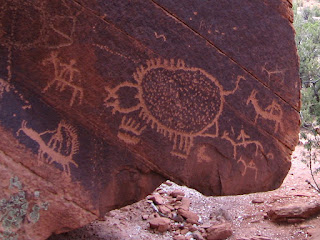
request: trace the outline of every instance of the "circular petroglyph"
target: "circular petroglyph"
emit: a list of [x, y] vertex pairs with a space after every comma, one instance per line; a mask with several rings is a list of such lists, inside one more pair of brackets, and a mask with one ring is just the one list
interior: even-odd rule
[[142, 98], [150, 114], [162, 124], [168, 128], [183, 132], [192, 133], [199, 132], [211, 123], [217, 116], [219, 112], [221, 104], [221, 100], [220, 91], [216, 84], [199, 70], [195, 70], [184, 68], [180, 68], [169, 70], [162, 67], [157, 68], [153, 68], [146, 71], [141, 80], [142, 94]]
[[213, 123], [221, 112], [222, 104], [221, 88], [216, 79], [204, 71], [198, 68], [192, 68], [186, 67], [185, 63], [181, 60], [176, 63], [172, 61], [158, 60], [152, 60], [147, 63], [147, 68], [139, 68], [135, 77], [140, 87], [140, 100], [143, 106], [144, 114], [151, 118], [158, 126], [162, 125], [166, 129], [189, 134], [193, 134], [201, 131]]

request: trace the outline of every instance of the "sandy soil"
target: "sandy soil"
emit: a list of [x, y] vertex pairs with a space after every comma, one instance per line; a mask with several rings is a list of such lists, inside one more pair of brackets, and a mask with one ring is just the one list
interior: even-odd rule
[[[320, 223], [320, 216], [310, 219], [298, 224], [276, 224], [270, 221], [266, 216], [267, 211], [273, 206], [296, 202], [307, 202], [315, 199], [319, 199], [319, 194], [308, 184], [304, 181], [307, 179], [311, 180], [310, 174], [306, 165], [301, 162], [303, 147], [298, 145], [292, 157], [292, 167], [288, 175], [280, 188], [274, 191], [237, 196], [217, 197], [206, 197], [192, 189], [174, 184], [170, 185], [162, 184], [159, 188], [166, 192], [170, 192], [175, 189], [180, 189], [184, 191], [186, 196], [191, 200], [191, 210], [199, 215], [203, 223], [207, 223], [214, 214], [217, 217], [222, 216], [232, 224], [233, 235], [228, 239], [233, 240], [239, 240], [244, 238], [263, 239], [277, 239], [286, 240], [292, 239], [299, 240], [311, 238], [309, 233], [316, 230]], [[71, 232], [53, 236], [49, 240], [85, 239], [96, 240], [119, 240], [130, 239], [134, 240], [151, 239], [157, 239], [162, 240], [173, 239], [174, 232], [156, 233], [150, 229], [147, 221], [142, 219], [142, 215], [149, 215], [155, 212], [155, 211], [147, 200], [143, 200], [139, 202], [121, 209], [109, 212], [105, 218], [105, 221], [98, 221], [94, 222], [89, 225]], [[252, 199], [263, 203], [252, 203]]]

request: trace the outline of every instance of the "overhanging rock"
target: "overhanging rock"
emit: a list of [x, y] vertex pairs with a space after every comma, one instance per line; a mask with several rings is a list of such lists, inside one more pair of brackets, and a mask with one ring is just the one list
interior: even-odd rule
[[[191, 0], [187, 4], [183, 1], [153, 0], [116, 1], [52, 0], [0, 0], [0, 177], [1, 181], [0, 190], [0, 231], [3, 236], [13, 236], [19, 239], [44, 239], [54, 232], [58, 233], [82, 226], [111, 210], [140, 200], [166, 179], [192, 187], [207, 195], [229, 195], [271, 190], [280, 186], [290, 167], [290, 155], [298, 141], [299, 123], [300, 84], [290, 1], [282, 0], [254, 1], [243, 0], [213, 1]], [[22, 200], [12, 204], [20, 196]]]

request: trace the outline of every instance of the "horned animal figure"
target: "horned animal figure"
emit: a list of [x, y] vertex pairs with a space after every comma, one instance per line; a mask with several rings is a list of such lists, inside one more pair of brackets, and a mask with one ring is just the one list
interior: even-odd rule
[[266, 120], [274, 121], [275, 123], [275, 128], [274, 132], [275, 132], [279, 131], [282, 127], [282, 121], [283, 113], [281, 108], [279, 104], [278, 104], [274, 99], [271, 104], [264, 109], [260, 106], [256, 96], [258, 91], [254, 90], [253, 90], [250, 95], [246, 103], [248, 105], [251, 103], [255, 109], [256, 115], [254, 123], [256, 124], [259, 117], [261, 117]]

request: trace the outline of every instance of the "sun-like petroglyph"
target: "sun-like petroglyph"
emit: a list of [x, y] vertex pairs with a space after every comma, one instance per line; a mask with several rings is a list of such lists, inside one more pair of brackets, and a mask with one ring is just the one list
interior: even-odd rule
[[247, 173], [248, 169], [250, 169], [254, 171], [255, 171], [255, 180], [257, 180], [258, 173], [258, 169], [254, 161], [252, 160], [249, 161], [251, 162], [246, 162], [241, 156], [238, 161], [237, 162], [237, 163], [241, 163], [242, 164], [244, 168], [242, 172], [241, 173], [242, 176], [245, 176]]
[[[42, 63], [45, 65], [49, 64], [53, 66], [54, 71], [54, 75], [53, 79], [48, 82], [46, 86], [42, 91], [43, 93], [47, 92], [51, 87], [58, 91], [62, 92], [68, 88], [72, 91], [72, 95], [69, 104], [71, 107], [75, 102], [78, 98], [78, 104], [82, 104], [83, 94], [83, 88], [78, 85], [81, 84], [80, 76], [80, 72], [75, 66], [77, 62], [73, 59], [70, 60], [69, 63], [65, 63], [60, 60], [57, 52], [52, 52], [49, 58], [45, 59]], [[76, 74], [78, 77], [76, 78]]]
[[257, 91], [253, 89], [248, 99], [246, 104], [248, 105], [251, 103], [255, 109], [256, 115], [254, 123], [256, 124], [260, 116], [263, 119], [275, 122], [275, 127], [274, 132], [276, 132], [282, 129], [282, 120], [283, 112], [281, 106], [274, 100], [271, 101], [273, 102], [264, 109], [261, 107], [257, 98]]
[[[255, 156], [257, 156], [259, 152], [259, 150], [263, 153], [264, 153], [264, 149], [262, 145], [259, 141], [255, 140], [251, 140], [251, 137], [245, 133], [246, 132], [242, 129], [241, 129], [239, 134], [235, 141], [231, 136], [230, 138], [230, 134], [226, 131], [225, 130], [221, 138], [229, 141], [230, 143], [233, 147], [233, 157], [236, 158], [237, 158], [237, 148], [240, 147], [245, 147], [245, 148], [250, 145], [254, 145], [256, 150], [255, 151]], [[232, 132], [234, 132], [233, 130], [232, 128]]]
[[[22, 132], [34, 141], [39, 145], [38, 154], [38, 158], [39, 162], [45, 162], [49, 163], [55, 162], [61, 165], [65, 173], [70, 176], [70, 164], [73, 164], [76, 168], [78, 165], [73, 159], [75, 154], [77, 154], [79, 149], [79, 145], [77, 133], [75, 129], [64, 121], [60, 122], [55, 130], [50, 130], [39, 133], [27, 126], [27, 121], [22, 121], [21, 128], [17, 132], [17, 136], [21, 135]], [[49, 138], [49, 141], [44, 140]]]
[[[182, 59], [177, 61], [171, 60], [153, 59], [146, 62], [146, 67], [142, 66], [138, 67], [133, 76], [136, 82], [124, 82], [113, 88], [106, 87], [107, 96], [104, 102], [105, 106], [112, 108], [112, 113], [128, 114], [137, 111], [139, 116], [139, 125], [134, 124], [129, 127], [137, 126], [138, 132], [128, 128], [126, 136], [121, 132], [121, 139], [130, 144], [135, 144], [139, 142], [138, 139], [143, 130], [142, 126], [145, 125], [166, 137], [173, 143], [171, 154], [182, 158], [187, 158], [193, 145], [194, 138], [198, 136], [216, 138], [219, 134], [219, 118], [222, 113], [225, 101], [225, 97], [235, 93], [239, 87], [239, 81], [246, 79], [242, 76], [238, 76], [235, 83], [233, 90], [225, 90], [218, 80], [202, 69], [194, 67], [188, 67]], [[135, 105], [127, 105], [123, 104], [123, 97], [120, 97], [120, 89], [127, 88], [135, 89], [136, 93], [133, 100], [137, 100]], [[207, 130], [214, 127], [215, 133], [208, 133]], [[121, 127], [123, 131], [123, 123], [129, 120], [123, 120]]]
[[281, 69], [277, 66], [276, 68], [272, 70], [267, 68], [267, 63], [265, 63], [263, 67], [262, 65], [262, 72], [266, 73], [268, 77], [268, 84], [270, 84], [270, 81], [273, 79], [277, 81], [282, 84], [284, 83], [285, 76], [287, 69]]
[[156, 38], [156, 39], [160, 39], [161, 38], [165, 43], [167, 41], [166, 36], [163, 34], [159, 34], [156, 32], [154, 32], [154, 34]]

